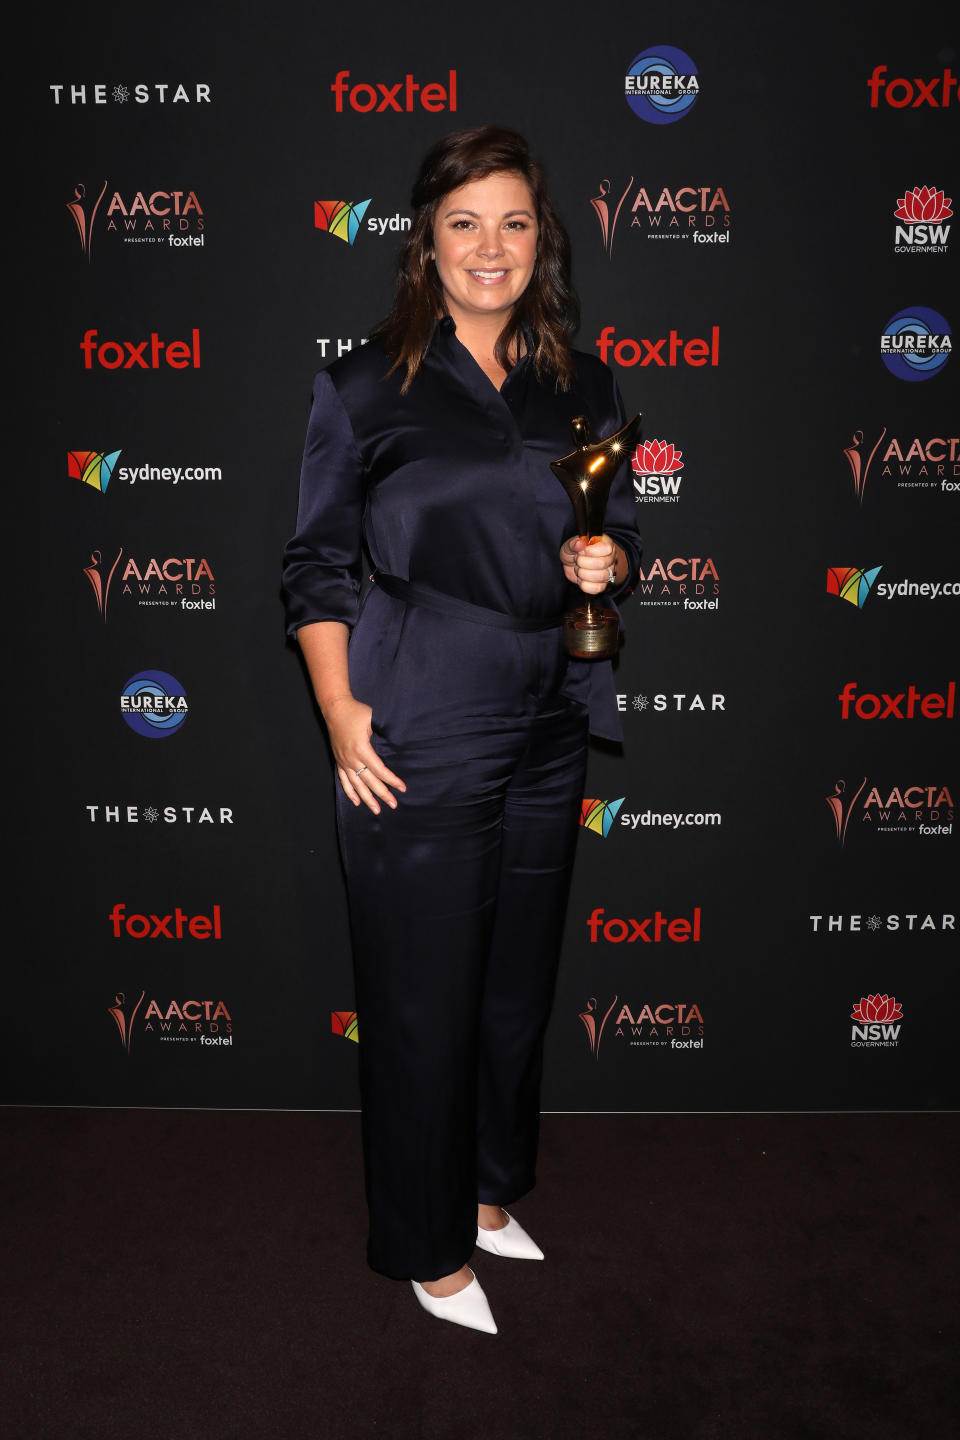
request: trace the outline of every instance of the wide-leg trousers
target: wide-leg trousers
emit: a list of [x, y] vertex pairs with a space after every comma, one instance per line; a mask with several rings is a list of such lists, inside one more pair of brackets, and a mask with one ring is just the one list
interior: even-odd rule
[[[348, 886], [356, 981], [366, 1189], [370, 1222], [368, 1257], [372, 1268], [392, 1277], [433, 1280], [461, 1268], [476, 1245], [476, 1203], [509, 1204], [535, 1185], [543, 1040], [553, 995], [583, 788], [587, 729], [585, 708], [547, 688], [531, 695], [523, 713], [488, 716], [479, 728], [392, 743], [375, 733], [375, 748], [408, 786], [395, 811], [384, 807], [380, 816], [352, 806], [338, 790], [338, 821]], [[537, 651], [558, 644], [556, 635], [523, 637], [522, 648]], [[546, 679], [557, 671], [553, 659], [537, 673]]]

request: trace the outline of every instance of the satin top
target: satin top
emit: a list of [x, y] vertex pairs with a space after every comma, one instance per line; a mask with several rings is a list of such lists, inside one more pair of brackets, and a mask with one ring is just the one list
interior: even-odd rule
[[[567, 393], [539, 382], [526, 355], [511, 369], [499, 392], [457, 337], [453, 319], [445, 316], [437, 325], [425, 360], [406, 395], [401, 394], [402, 371], [387, 374], [389, 362], [377, 339], [343, 356], [317, 375], [303, 461], [296, 534], [285, 549], [283, 583], [290, 635], [307, 623], [334, 620], [353, 628], [360, 609], [364, 546], [377, 569], [476, 605], [522, 617], [553, 617], [576, 602], [581, 593], [566, 581], [557, 552], [576, 527], [569, 499], [549, 463], [572, 450], [571, 419], [586, 413], [595, 441], [610, 435], [624, 424], [624, 409], [611, 372], [598, 358], [574, 351], [575, 377]], [[612, 740], [621, 738], [609, 661], [570, 660], [563, 692], [588, 705], [592, 733]], [[635, 582], [641, 553], [629, 468], [624, 462], [611, 487], [605, 530], [627, 555], [629, 579], [606, 596], [613, 599]]]

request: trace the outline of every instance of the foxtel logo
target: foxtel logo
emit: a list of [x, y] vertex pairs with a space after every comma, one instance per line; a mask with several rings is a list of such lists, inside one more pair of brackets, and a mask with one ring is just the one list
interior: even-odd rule
[[865, 720], [893, 718], [900, 719], [914, 719], [919, 715], [928, 719], [954, 718], [956, 682], [949, 682], [946, 693], [934, 692], [922, 694], [911, 684], [907, 691], [894, 695], [869, 693], [857, 694], [857, 682], [847, 682], [838, 696], [842, 721], [851, 718], [851, 709], [858, 718]]
[[597, 943], [601, 938], [609, 943], [659, 943], [665, 938], [676, 943], [699, 942], [701, 937], [701, 907], [695, 907], [691, 920], [680, 918], [668, 920], [660, 910], [643, 919], [614, 917], [604, 921], [605, 909], [600, 906], [592, 912], [586, 921], [589, 943]]
[[696, 368], [719, 365], [720, 327], [715, 325], [711, 330], [711, 339], [693, 338], [685, 341], [674, 328], [668, 335], [654, 341], [644, 336], [637, 339], [626, 337], [614, 342], [615, 326], [604, 326], [595, 344], [604, 363], [609, 364], [610, 354], [618, 365], [625, 368], [636, 366], [643, 368], [651, 364], [664, 368], [674, 368], [681, 363]]
[[173, 913], [164, 916], [139, 914], [135, 913], [128, 916], [124, 903], [116, 903], [108, 918], [112, 926], [114, 938], [120, 938], [121, 930], [134, 939], [153, 938], [184, 939], [185, 933], [196, 940], [222, 939], [221, 908], [219, 904], [213, 906], [212, 917], [203, 915], [188, 916], [179, 906]]
[[190, 341], [178, 340], [167, 342], [160, 339], [157, 332], [152, 332], [146, 341], [136, 342], [108, 340], [99, 342], [97, 329], [87, 329], [80, 344], [86, 370], [93, 369], [94, 355], [100, 367], [111, 370], [140, 368], [158, 370], [163, 363], [173, 369], [200, 368], [200, 330], [193, 327]]

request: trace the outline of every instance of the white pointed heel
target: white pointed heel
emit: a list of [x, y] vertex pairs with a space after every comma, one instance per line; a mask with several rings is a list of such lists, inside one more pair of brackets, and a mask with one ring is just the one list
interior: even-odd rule
[[544, 1260], [544, 1254], [519, 1223], [508, 1214], [508, 1224], [497, 1230], [488, 1230], [478, 1227], [477, 1246], [486, 1252], [510, 1258], [534, 1260]]
[[426, 1292], [418, 1282], [411, 1281], [415, 1295], [421, 1306], [431, 1314], [439, 1318], [486, 1333], [497, 1334], [498, 1330], [484, 1292], [474, 1274], [470, 1283], [462, 1290], [448, 1297], [435, 1297]]

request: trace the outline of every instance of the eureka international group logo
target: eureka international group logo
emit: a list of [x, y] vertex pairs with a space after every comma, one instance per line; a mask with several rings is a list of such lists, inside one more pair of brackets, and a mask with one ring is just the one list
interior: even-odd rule
[[183, 687], [172, 675], [160, 670], [144, 670], [131, 677], [123, 688], [120, 700], [121, 715], [127, 725], [138, 734], [147, 738], [164, 738], [178, 732], [186, 721], [189, 706]]
[[887, 323], [882, 333], [880, 344], [881, 357], [886, 368], [897, 378], [914, 382], [927, 380], [942, 372], [952, 352], [952, 335], [947, 321], [939, 312], [923, 306], [914, 306], [897, 312]]
[[627, 103], [636, 115], [647, 122], [659, 125], [672, 124], [688, 115], [699, 95], [700, 83], [696, 66], [687, 54], [674, 46], [660, 45], [645, 50], [636, 56], [628, 68], [624, 84]]

